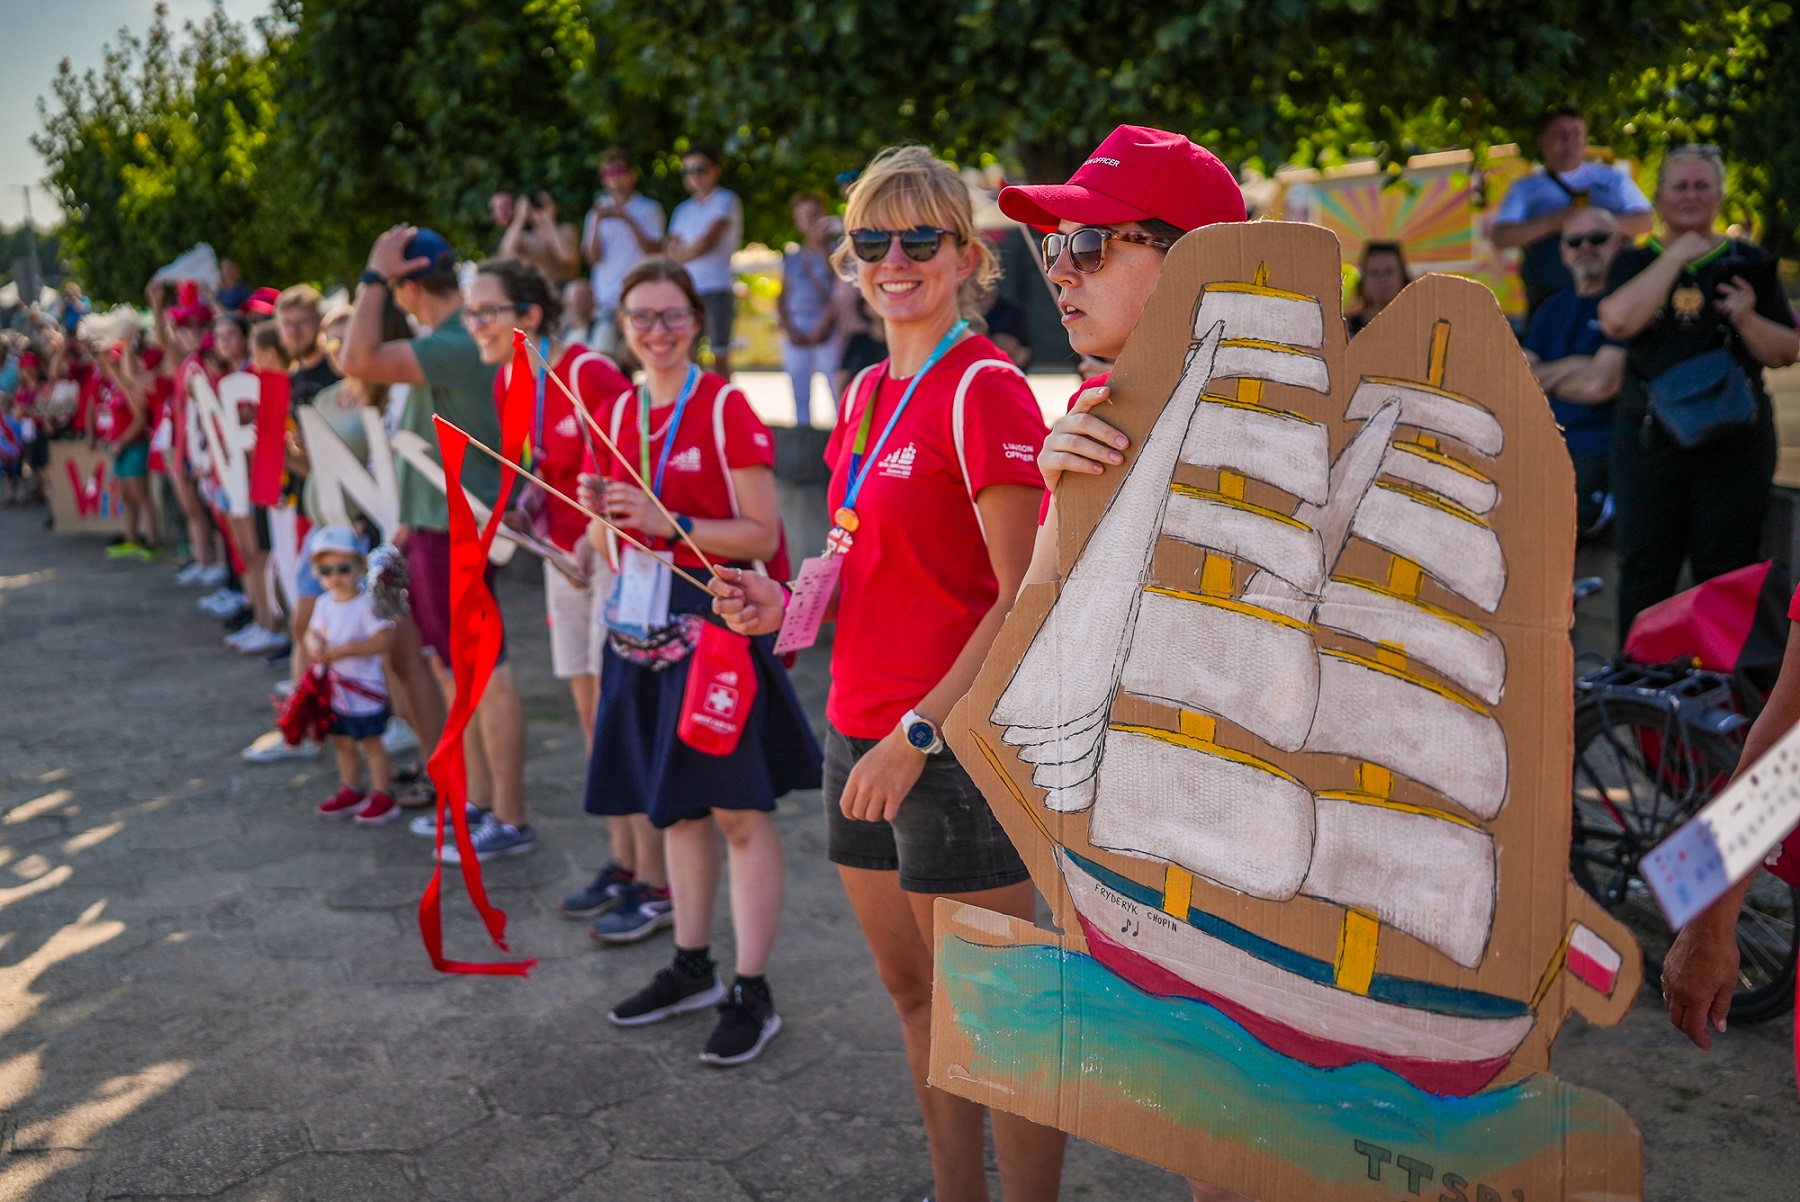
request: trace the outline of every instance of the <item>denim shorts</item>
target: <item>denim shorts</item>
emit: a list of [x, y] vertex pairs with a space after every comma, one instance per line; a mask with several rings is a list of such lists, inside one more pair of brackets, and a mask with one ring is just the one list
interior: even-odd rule
[[392, 712], [386, 707], [372, 714], [350, 715], [333, 710], [328, 730], [329, 735], [346, 737], [357, 741], [379, 737], [385, 732]]
[[979, 789], [948, 749], [929, 757], [920, 778], [900, 806], [892, 822], [855, 820], [844, 817], [839, 805], [850, 770], [879, 740], [847, 737], [832, 726], [826, 732], [823, 797], [828, 829], [828, 859], [839, 866], [897, 872], [903, 891], [931, 894], [969, 893], [1010, 886], [1030, 879], [1028, 870]]

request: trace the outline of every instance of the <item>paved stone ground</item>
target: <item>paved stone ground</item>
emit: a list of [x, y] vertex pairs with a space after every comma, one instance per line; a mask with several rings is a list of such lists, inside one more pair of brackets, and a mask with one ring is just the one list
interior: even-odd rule
[[[786, 923], [771, 975], [788, 1028], [755, 1065], [723, 1074], [695, 1061], [707, 1017], [626, 1033], [603, 1020], [607, 1003], [644, 981], [667, 954], [667, 941], [602, 953], [553, 904], [604, 856], [601, 823], [579, 814], [580, 742], [566, 693], [549, 675], [536, 574], [505, 574], [501, 589], [530, 718], [529, 790], [544, 842], [538, 854], [488, 866], [495, 900], [511, 914], [514, 948], [541, 961], [530, 981], [438, 977], [419, 945], [414, 906], [429, 873], [425, 844], [396, 825], [368, 832], [316, 821], [309, 806], [334, 787], [324, 762], [246, 766], [236, 752], [267, 724], [268, 668], [230, 655], [165, 568], [106, 563], [93, 542], [51, 538], [33, 512], [0, 511], [0, 1202], [213, 1197], [235, 1202], [861, 1201], [916, 1202], [930, 1181], [893, 1017], [823, 853], [816, 794], [785, 799], [779, 817], [790, 859]], [[1646, 1129], [1652, 1199], [1775, 1197], [1800, 1177], [1790, 1021], [1733, 1032], [1709, 1059], [1685, 1049], [1647, 999], [1619, 1030], [1571, 1028], [1557, 1051], [1560, 1071], [1622, 1100]], [[1088, 1145], [1072, 1145], [1064, 1198], [1175, 1201], [1187, 1193], [1174, 1177]], [[451, 951], [477, 958], [485, 950], [460, 889], [452, 887]], [[815, 655], [800, 668], [802, 690], [817, 713], [825, 671]]]

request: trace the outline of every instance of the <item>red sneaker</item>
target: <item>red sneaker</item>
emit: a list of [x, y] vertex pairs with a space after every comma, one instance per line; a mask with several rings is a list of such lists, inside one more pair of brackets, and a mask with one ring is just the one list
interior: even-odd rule
[[372, 826], [384, 824], [401, 817], [401, 810], [393, 796], [386, 792], [378, 791], [371, 793], [365, 806], [353, 816], [357, 825]]
[[328, 819], [339, 819], [357, 814], [365, 807], [366, 801], [365, 794], [361, 791], [345, 787], [317, 806], [316, 811], [320, 817]]

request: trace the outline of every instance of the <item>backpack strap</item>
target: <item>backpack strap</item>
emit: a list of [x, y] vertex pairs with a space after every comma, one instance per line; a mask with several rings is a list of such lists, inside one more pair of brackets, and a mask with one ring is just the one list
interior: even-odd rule
[[966, 445], [966, 422], [967, 394], [975, 379], [982, 371], [992, 369], [1007, 371], [1024, 381], [1024, 373], [1008, 359], [983, 359], [975, 362], [966, 369], [955, 391], [951, 417], [952, 433], [957, 458], [978, 529], [986, 543], [986, 532], [976, 500], [967, 462]]

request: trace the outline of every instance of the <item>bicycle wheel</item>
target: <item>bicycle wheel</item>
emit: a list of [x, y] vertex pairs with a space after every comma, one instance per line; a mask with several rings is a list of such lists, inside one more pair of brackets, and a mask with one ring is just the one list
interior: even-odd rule
[[[1629, 697], [1589, 695], [1576, 708], [1571, 871], [1578, 884], [1631, 929], [1644, 953], [1646, 980], [1656, 982], [1674, 935], [1639, 872], [1639, 861], [1720, 790], [1735, 766], [1739, 747], [1730, 738], [1678, 725], [1663, 706]], [[1741, 968], [1730, 1017], [1747, 1024], [1784, 1014], [1793, 1004], [1796, 965], [1800, 963], [1800, 892], [1767, 874], [1758, 875], [1737, 926]]]

